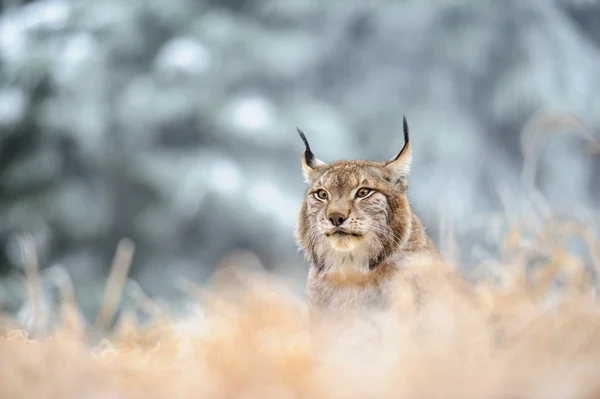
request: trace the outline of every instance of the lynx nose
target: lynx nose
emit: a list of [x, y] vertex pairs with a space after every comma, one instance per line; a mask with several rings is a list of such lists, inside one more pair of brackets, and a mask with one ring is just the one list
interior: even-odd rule
[[342, 214], [337, 212], [333, 212], [328, 215], [329, 221], [336, 227], [341, 225], [348, 218]]

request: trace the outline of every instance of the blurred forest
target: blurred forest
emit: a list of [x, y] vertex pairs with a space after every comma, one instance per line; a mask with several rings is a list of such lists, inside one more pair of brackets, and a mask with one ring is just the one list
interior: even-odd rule
[[[406, 114], [413, 142], [414, 162], [408, 195], [433, 238], [438, 242], [442, 220], [452, 221], [462, 253], [475, 260], [486, 244], [476, 221], [493, 212], [518, 211], [521, 196], [521, 130], [538, 111], [557, 110], [575, 114], [594, 131], [600, 127], [600, 7], [599, 1], [505, 1], [213, 0], [3, 0], [0, 7], [0, 300], [2, 307], [15, 312], [24, 302], [22, 262], [17, 237], [26, 232], [35, 238], [41, 271], [63, 267], [73, 280], [84, 314], [95, 312], [118, 240], [127, 236], [137, 244], [130, 276], [149, 295], [175, 303], [180, 293], [172, 282], [177, 275], [201, 283], [224, 255], [238, 247], [253, 250], [268, 269], [303, 279], [307, 269], [294, 243], [293, 229], [305, 189], [299, 164], [303, 146], [295, 127], [303, 128], [317, 157], [329, 162], [340, 158], [385, 160], [395, 155], [402, 146], [401, 117]], [[565, 130], [544, 145], [536, 183], [556, 210], [596, 208], [600, 201], [600, 158], [584, 154], [585, 141]]]

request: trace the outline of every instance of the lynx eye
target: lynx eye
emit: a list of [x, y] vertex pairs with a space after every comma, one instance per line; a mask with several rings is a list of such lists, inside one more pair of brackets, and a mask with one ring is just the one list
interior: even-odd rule
[[314, 194], [317, 199], [323, 200], [327, 200], [328, 198], [328, 193], [326, 190], [322, 189], [320, 189]]
[[364, 198], [368, 196], [373, 192], [373, 190], [368, 188], [363, 188], [365, 187], [361, 188], [356, 192], [356, 198]]

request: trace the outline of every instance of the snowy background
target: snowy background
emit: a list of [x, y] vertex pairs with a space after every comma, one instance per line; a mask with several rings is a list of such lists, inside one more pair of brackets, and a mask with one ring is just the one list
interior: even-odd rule
[[[295, 126], [304, 129], [317, 156], [328, 162], [342, 158], [386, 160], [402, 147], [401, 119], [407, 115], [415, 154], [409, 197], [437, 243], [443, 216], [462, 226], [480, 216], [503, 210], [502, 191], [518, 197], [523, 160], [519, 138], [524, 124], [539, 110], [562, 110], [576, 114], [592, 129], [600, 128], [600, 1], [451, 0], [374, 1], [352, 0], [4, 0], [0, 4], [0, 298], [4, 308], [14, 311], [24, 302], [23, 271], [16, 238], [21, 232], [34, 235], [41, 269], [64, 267], [74, 280], [78, 299], [87, 315], [95, 313], [117, 242], [124, 236], [135, 240], [136, 252], [130, 275], [152, 297], [175, 301], [181, 294], [171, 282], [179, 275], [201, 283], [225, 254], [238, 247], [253, 250], [268, 269], [303, 279], [307, 268], [295, 247], [293, 229], [304, 192], [300, 164], [303, 147]], [[583, 154], [584, 141], [565, 131], [546, 145], [540, 165], [539, 186], [556, 207], [595, 206], [600, 202], [600, 159]], [[469, 256], [471, 241], [463, 240], [463, 249]]]

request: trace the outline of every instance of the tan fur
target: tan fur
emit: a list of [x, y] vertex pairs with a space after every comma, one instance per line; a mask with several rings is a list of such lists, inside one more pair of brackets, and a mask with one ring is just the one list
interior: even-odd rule
[[[314, 157], [308, 144], [301, 160], [305, 179], [309, 186], [300, 210], [296, 230], [297, 243], [310, 263], [307, 285], [309, 304], [312, 310], [324, 311], [329, 314], [363, 309], [384, 308], [389, 304], [394, 278], [401, 274], [407, 254], [423, 254], [437, 258], [439, 254], [418, 216], [414, 213], [407, 196], [407, 178], [411, 162], [411, 146], [405, 124], [405, 146], [397, 157], [387, 162], [379, 162], [360, 160], [342, 160], [328, 164]], [[352, 235], [329, 235], [336, 228], [334, 220], [344, 220], [340, 227]], [[362, 188], [373, 190], [363, 198], [357, 198], [357, 192]], [[360, 191], [359, 195], [369, 191]], [[322, 194], [326, 199], [318, 198]]]

